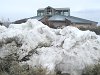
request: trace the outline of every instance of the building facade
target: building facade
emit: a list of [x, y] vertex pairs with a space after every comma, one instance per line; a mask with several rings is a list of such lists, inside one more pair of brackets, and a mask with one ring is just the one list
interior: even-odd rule
[[49, 6], [48, 7], [39, 9], [37, 11], [37, 16], [48, 16], [59, 15], [63, 15], [70, 16], [70, 9], [68, 8], [53, 8]]

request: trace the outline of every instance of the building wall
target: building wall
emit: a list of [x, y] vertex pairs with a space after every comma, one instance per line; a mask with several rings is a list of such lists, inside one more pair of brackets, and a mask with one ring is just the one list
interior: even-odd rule
[[50, 18], [46, 16], [40, 20], [38, 21], [40, 21], [44, 24], [49, 26], [49, 23], [48, 18]]
[[50, 27], [57, 28], [62, 28], [68, 25], [66, 23], [65, 21], [50, 21], [49, 24]]
[[82, 27], [85, 28], [95, 28], [96, 26], [97, 25], [85, 24], [76, 24], [78, 23], [70, 25], [72, 26], [80, 28]]

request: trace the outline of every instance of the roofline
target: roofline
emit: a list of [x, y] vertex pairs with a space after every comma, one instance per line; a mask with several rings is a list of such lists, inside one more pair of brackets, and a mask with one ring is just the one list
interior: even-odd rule
[[66, 19], [65, 17], [65, 20], [52, 20], [48, 19], [48, 21], [65, 21]]
[[[98, 24], [98, 22], [85, 19], [77, 17], [71, 16], [69, 17], [72, 17], [84, 20], [91, 22], [93, 22], [97, 24]], [[75, 23], [77, 23], [76, 21]]]
[[[70, 8], [54, 8], [52, 9], [59, 10], [70, 10]], [[39, 8], [37, 11], [41, 10], [42, 11], [46, 10], [44, 9], [46, 8]]]
[[[54, 8], [50, 6], [49, 6], [47, 7], [46, 8], [48, 8], [49, 7], [55, 9], [56, 10], [66, 10], [64, 9], [69, 10], [71, 9], [69, 8]], [[37, 11], [40, 10], [44, 10], [45, 8], [39, 8]]]
[[[73, 22], [71, 20], [68, 21], [70, 21], [71, 21], [73, 23], [77, 23], [84, 24], [98, 24], [98, 22], [93, 21], [85, 19], [72, 16], [71, 16], [59, 15], [65, 17], [65, 19], [66, 19], [69, 20], [67, 19], [67, 17], [70, 17], [83, 20], [88, 21], [86, 22], [82, 21], [84, 22]], [[63, 20], [48, 20], [51, 21], [65, 21]]]
[[53, 8], [56, 10], [66, 10], [64, 9], [69, 10], [70, 10], [70, 8]]
[[[35, 17], [30, 17], [31, 19], [37, 17], [41, 17], [39, 16], [33, 16]], [[40, 16], [43, 18], [39, 19], [39, 22], [41, 20], [46, 16]]]

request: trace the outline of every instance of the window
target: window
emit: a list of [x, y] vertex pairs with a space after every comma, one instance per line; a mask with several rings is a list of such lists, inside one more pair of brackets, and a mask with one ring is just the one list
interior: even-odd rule
[[39, 16], [41, 16], [41, 13], [39, 12], [36, 14]]
[[56, 11], [55, 14], [58, 15], [63, 15], [63, 12], [61, 11]]
[[64, 12], [64, 15], [68, 16], [68, 12]]
[[45, 13], [41, 12], [41, 16], [45, 15], [43, 14]]
[[63, 11], [62, 10], [61, 15], [64, 15]]
[[40, 11], [36, 14], [39, 16], [43, 16], [44, 14], [44, 12]]
[[47, 15], [52, 15], [52, 9], [51, 8], [47, 8]]

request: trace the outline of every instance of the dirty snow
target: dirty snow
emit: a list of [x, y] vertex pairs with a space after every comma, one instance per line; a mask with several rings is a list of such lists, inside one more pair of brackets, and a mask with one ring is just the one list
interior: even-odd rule
[[94, 32], [88, 31], [82, 31], [74, 27], [68, 26], [62, 29], [54, 29], [50, 28], [46, 25], [45, 25], [38, 21], [34, 19], [29, 19], [26, 23], [18, 24], [12, 24], [7, 28], [3, 26], [0, 26], [0, 57], [2, 58], [12, 53], [17, 53], [19, 56], [19, 60], [20, 60], [26, 56], [29, 55], [29, 60], [21, 62], [24, 63], [22, 64], [27, 63], [33, 67], [41, 65], [46, 68], [50, 71], [54, 71], [55, 69], [60, 70], [64, 73], [69, 73], [72, 75], [80, 75], [82, 70], [85, 66], [97, 63], [100, 58], [100, 36], [96, 35]]

